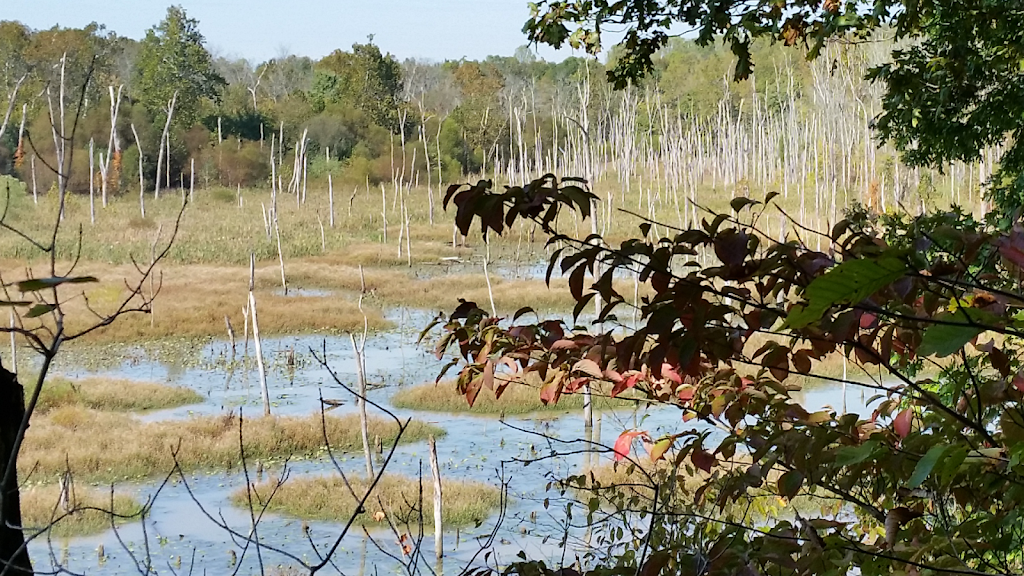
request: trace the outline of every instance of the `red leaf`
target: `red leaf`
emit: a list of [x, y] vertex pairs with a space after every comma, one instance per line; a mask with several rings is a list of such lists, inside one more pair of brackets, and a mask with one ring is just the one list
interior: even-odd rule
[[1018, 373], [1014, 378], [1012, 382], [1013, 386], [1017, 388], [1019, 391], [1024, 392], [1024, 376]]
[[695, 394], [695, 388], [692, 386], [685, 386], [680, 388], [677, 394], [679, 399], [684, 402], [688, 402], [691, 401]]
[[571, 379], [568, 385], [564, 387], [564, 392], [569, 394], [574, 393], [584, 386], [590, 383], [590, 378], [580, 377]]
[[554, 404], [557, 403], [562, 392], [563, 385], [564, 373], [559, 371], [552, 379], [549, 383], [545, 384], [541, 389], [540, 396], [541, 401], [546, 405]]
[[897, 435], [902, 439], [906, 438], [910, 432], [913, 416], [913, 412], [911, 408], [907, 408], [898, 414], [894, 420], [894, 429]]
[[679, 373], [675, 370], [673, 366], [666, 362], [662, 363], [661, 371], [662, 377], [670, 380], [678, 384], [682, 384], [682, 378]]
[[710, 473], [713, 466], [716, 462], [715, 456], [701, 449], [695, 449], [691, 454], [691, 460], [694, 465], [705, 472]]
[[634, 387], [641, 377], [640, 373], [635, 371], [624, 378], [620, 378], [615, 384], [610, 393], [613, 398], [627, 389]]
[[641, 431], [625, 431], [620, 434], [614, 445], [613, 450], [615, 454], [614, 459], [616, 461], [620, 461], [628, 456], [634, 439], [639, 436], [647, 433]]

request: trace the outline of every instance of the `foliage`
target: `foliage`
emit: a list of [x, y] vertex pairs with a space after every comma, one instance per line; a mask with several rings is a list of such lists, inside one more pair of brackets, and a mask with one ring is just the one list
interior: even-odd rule
[[884, 30], [896, 39], [911, 39], [906, 46], [892, 50], [891, 61], [871, 69], [867, 78], [884, 83], [883, 109], [876, 126], [881, 137], [894, 143], [911, 165], [940, 167], [953, 160], [974, 161], [986, 147], [1009, 142], [999, 171], [993, 175], [993, 198], [1006, 213], [1016, 209], [1024, 198], [1024, 151], [1020, 150], [1022, 83], [1020, 31], [1024, 25], [1024, 14], [1015, 3], [992, 0], [965, 3], [952, 0], [925, 1], [875, 0], [868, 2], [799, 0], [782, 4], [774, 0], [709, 2], [697, 0], [627, 0], [619, 2], [570, 0], [544, 0], [532, 5], [532, 16], [524, 28], [532, 40], [558, 47], [566, 43], [596, 55], [603, 49], [601, 29], [626, 29], [608, 78], [620, 89], [655, 70], [655, 54], [667, 45], [672, 32], [681, 26], [698, 31], [696, 43], [704, 47], [721, 39], [737, 58], [733, 77], [744, 80], [753, 73], [752, 42], [760, 37], [789, 46], [800, 44], [808, 47], [807, 59], [814, 59], [829, 40], [863, 40]]
[[189, 17], [181, 6], [170, 6], [164, 20], [157, 26], [148, 30], [145, 38], [142, 42], [137, 65], [136, 97], [161, 124], [166, 119], [167, 107], [173, 96], [177, 94], [172, 121], [176, 126], [190, 126], [197, 120], [200, 105], [204, 99], [216, 99], [225, 80], [214, 70], [211, 56], [204, 46], [204, 38], [198, 29], [198, 21]]
[[[499, 395], [511, 383], [539, 375], [542, 401], [554, 402], [592, 382], [612, 386], [612, 396], [628, 390], [679, 410], [685, 425], [665, 437], [652, 438], [643, 430], [625, 430], [613, 448], [617, 459], [627, 459], [635, 440], [642, 440], [651, 457], [690, 478], [699, 470], [706, 478], [683, 509], [661, 507], [680, 500], [671, 483], [660, 485], [651, 500], [617, 500], [620, 523], [607, 523], [591, 559], [607, 567], [597, 572], [712, 574], [982, 573], [1019, 574], [1023, 563], [1024, 521], [1021, 517], [1024, 423], [1021, 323], [1024, 224], [1005, 232], [989, 225], [965, 226], [961, 215], [933, 216], [934, 229], [882, 227], [857, 213], [838, 223], [827, 235], [828, 252], [811, 249], [798, 232], [782, 243], [762, 234], [758, 226], [771, 204], [736, 197], [729, 212], [665, 238], [649, 239], [650, 223], [643, 223], [637, 236], [612, 249], [596, 236], [578, 240], [554, 229], [559, 210], [583, 208], [588, 192], [549, 175], [526, 186], [495, 193], [487, 182], [448, 190], [457, 208], [456, 223], [464, 232], [478, 219], [484, 232], [496, 232], [524, 217], [542, 224], [556, 247], [549, 266], [568, 274], [577, 315], [598, 295], [605, 304], [590, 330], [557, 322], [495, 319], [472, 303], [463, 303], [443, 323], [439, 353], [453, 347], [460, 367], [457, 386], [471, 404], [485, 388]], [[864, 375], [847, 383], [878, 392], [871, 414], [809, 412], [798, 402], [796, 376], [816, 377], [823, 360], [845, 354]], [[826, 502], [821, 509], [765, 522], [720, 511], [767, 492], [785, 500], [811, 494]], [[639, 325], [620, 331], [614, 312], [631, 304], [614, 288], [613, 275], [635, 273], [654, 292], [641, 300]], [[510, 570], [519, 573], [549, 573], [542, 565], [526, 563]], [[934, 369], [928, 377], [915, 370], [920, 362]], [[589, 523], [600, 506], [590, 505]]]

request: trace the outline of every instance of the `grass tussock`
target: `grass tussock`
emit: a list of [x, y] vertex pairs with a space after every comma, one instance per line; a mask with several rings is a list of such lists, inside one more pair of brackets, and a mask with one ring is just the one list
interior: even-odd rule
[[[164, 385], [150, 382], [94, 377], [73, 381], [57, 377], [45, 382], [36, 409], [43, 413], [64, 407], [72, 406], [102, 411], [121, 412], [137, 412], [176, 407], [203, 402], [204, 397], [190, 388]], [[26, 389], [26, 398], [31, 394], [31, 390]]]
[[[171, 472], [174, 464], [172, 451], [177, 450], [177, 460], [184, 470], [232, 470], [240, 465], [238, 416], [232, 414], [191, 418], [178, 421], [142, 422], [126, 414], [96, 411], [68, 405], [34, 418], [20, 453], [19, 467], [27, 479], [43, 483], [56, 481], [68, 464], [75, 477], [87, 482], [110, 482], [151, 477]], [[303, 417], [270, 417], [245, 419], [242, 431], [247, 462], [275, 460], [287, 457], [314, 457], [325, 451], [320, 414]], [[361, 450], [362, 446], [357, 415], [326, 418], [326, 427], [332, 450], [338, 452]], [[390, 420], [371, 418], [369, 424], [370, 438], [380, 436], [385, 447], [394, 442], [398, 427]], [[404, 443], [425, 439], [429, 434], [444, 435], [443, 429], [413, 421], [402, 439]]]
[[[287, 479], [270, 499], [276, 480], [255, 485], [253, 496], [254, 506], [260, 506], [270, 498], [267, 510], [307, 520], [346, 522], [356, 510], [357, 501], [339, 476], [293, 478]], [[366, 512], [358, 517], [357, 522], [366, 527], [386, 527], [388, 519], [400, 529], [408, 525], [418, 526], [420, 515], [420, 479], [394, 475], [385, 475], [378, 484], [366, 507]], [[500, 492], [498, 488], [481, 482], [442, 479], [442, 503], [443, 523], [445, 528], [477, 525], [485, 520], [500, 505]], [[422, 513], [425, 526], [433, 526], [433, 482], [428, 476], [422, 483]], [[369, 484], [365, 478], [347, 477], [354, 491], [361, 496], [366, 490]], [[233, 493], [233, 501], [240, 506], [248, 507], [248, 497], [245, 488]]]
[[[540, 392], [536, 387], [520, 384], [510, 384], [498, 400], [493, 392], [485, 389], [480, 392], [475, 401], [474, 406], [470, 407], [464, 395], [458, 393], [454, 382], [443, 381], [437, 384], [427, 383], [399, 389], [392, 398], [392, 404], [398, 408], [438, 412], [467, 412], [496, 415], [500, 414], [515, 415], [539, 412], [560, 412], [583, 410], [583, 396], [579, 394], [563, 394], [556, 404], [545, 405], [540, 399]], [[611, 398], [596, 388], [592, 396], [592, 405], [595, 410], [603, 410], [632, 407], [636, 402], [627, 398]]]
[[20, 496], [23, 525], [36, 530], [52, 525], [50, 533], [53, 537], [67, 538], [91, 535], [103, 532], [112, 526], [134, 521], [141, 514], [142, 506], [135, 498], [123, 493], [115, 493], [112, 502], [110, 492], [84, 487], [74, 487], [73, 498], [69, 503], [69, 510], [65, 510], [60, 504], [60, 487], [55, 485], [49, 486], [34, 486], [22, 490]]

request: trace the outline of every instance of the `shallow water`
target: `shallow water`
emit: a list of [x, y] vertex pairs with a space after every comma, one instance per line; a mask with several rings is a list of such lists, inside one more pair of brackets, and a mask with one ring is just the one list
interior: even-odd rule
[[[443, 478], [477, 480], [499, 485], [503, 478], [508, 482], [510, 502], [492, 546], [499, 563], [511, 561], [520, 550], [530, 557], [558, 558], [564, 553], [559, 539], [567, 537], [566, 559], [573, 560], [573, 546], [583, 546], [584, 530], [566, 530], [564, 503], [545, 508], [543, 499], [557, 500], [558, 492], [544, 490], [548, 482], [582, 470], [591, 455], [580, 454], [543, 458], [555, 453], [581, 451], [587, 436], [580, 413], [509, 418], [503, 423], [492, 417], [394, 410], [395, 416], [435, 423], [448, 433], [436, 443]], [[237, 471], [189, 474], [187, 487], [179, 480], [162, 487], [155, 481], [118, 485], [115, 490], [133, 492], [141, 499], [154, 498], [152, 512], [147, 518], [95, 536], [62, 542], [34, 542], [30, 547], [38, 570], [66, 556], [65, 567], [80, 574], [139, 574], [133, 554], [144, 561], [148, 550], [156, 574], [188, 573], [191, 562], [208, 573], [258, 573], [260, 565], [296, 564], [284, 554], [261, 547], [258, 556], [252, 546], [247, 550], [218, 523], [225, 523], [241, 536], [250, 533], [250, 513], [229, 503], [231, 493], [246, 484], [245, 474]], [[154, 412], [141, 417], [147, 420], [184, 418], [196, 414], [219, 414], [231, 409], [256, 416], [262, 412], [258, 375], [250, 354], [243, 360], [243, 345], [236, 345], [233, 358], [229, 343], [216, 341], [197, 349], [192, 357], [166, 363], [150, 359], [139, 353], [126, 350], [123, 361], [96, 371], [65, 365], [61, 373], [73, 377], [105, 375], [188, 386], [208, 397], [202, 404]], [[355, 411], [353, 399], [311, 355], [322, 352], [342, 383], [356, 386], [355, 357], [348, 337], [307, 336], [264, 339], [264, 354], [271, 366], [268, 378], [273, 413], [305, 415], [320, 410], [320, 397], [345, 401], [334, 413]], [[441, 365], [416, 339], [431, 317], [427, 313], [401, 311], [390, 317], [397, 329], [369, 336], [366, 345], [366, 364], [372, 389], [368, 399], [385, 406], [398, 387], [434, 380]], [[257, 528], [260, 541], [311, 563], [316, 557], [312, 544], [322, 552], [338, 536], [343, 518], [338, 523], [310, 522], [308, 539], [301, 521], [269, 514], [261, 519]], [[604, 437], [593, 439], [609, 446], [624, 429], [643, 428], [653, 436], [681, 430], [680, 415], [677, 410], [663, 408], [650, 410], [618, 409], [595, 414]], [[334, 558], [337, 568], [347, 573], [360, 573], [359, 566], [385, 573], [398, 570], [400, 566], [355, 529], [343, 541]], [[478, 551], [477, 538], [489, 534], [497, 521], [497, 515], [474, 529], [445, 533], [445, 567], [456, 574]], [[389, 472], [430, 477], [425, 442], [400, 446], [389, 466]], [[803, 392], [807, 409], [829, 406], [840, 410], [843, 401], [839, 387], [821, 386]], [[329, 460], [290, 461], [288, 469], [291, 476], [334, 473]], [[337, 461], [347, 473], [364, 470], [362, 455], [340, 454]], [[864, 395], [852, 387], [846, 401], [848, 411], [863, 411]], [[390, 553], [398, 554], [395, 538], [382, 531], [373, 533]], [[424, 557], [433, 565], [432, 533], [423, 540]], [[281, 474], [281, 463], [268, 463], [266, 474]], [[97, 548], [102, 545], [105, 557], [99, 560]]]

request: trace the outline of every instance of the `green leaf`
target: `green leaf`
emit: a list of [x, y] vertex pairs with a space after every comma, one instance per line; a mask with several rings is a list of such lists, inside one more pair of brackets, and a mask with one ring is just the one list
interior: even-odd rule
[[46, 314], [54, 310], [56, 306], [49, 304], [38, 304], [29, 309], [25, 316], [27, 318], [35, 318]]
[[842, 448], [838, 452], [834, 463], [839, 466], [851, 466], [862, 462], [869, 458], [874, 449], [877, 447], [877, 441], [872, 440], [858, 446], [850, 446]]
[[854, 304], [863, 300], [875, 292], [900, 278], [908, 272], [908, 267], [903, 261], [893, 256], [884, 256], [877, 259], [863, 259], [847, 260], [812, 281], [805, 291], [806, 305], [794, 307], [789, 313], [786, 323], [789, 328], [801, 328], [822, 317], [827, 310], [836, 304]]
[[65, 284], [91, 283], [98, 282], [98, 279], [92, 276], [74, 277], [57, 277], [32, 279], [21, 281], [16, 284], [18, 288], [21, 292], [33, 292]]
[[947, 445], [935, 445], [918, 462], [912, 475], [908, 483], [907, 487], [911, 489], [917, 488], [921, 485], [931, 472], [943, 455], [948, 447]]
[[790, 470], [782, 475], [778, 481], [778, 489], [780, 494], [791, 501], [798, 493], [803, 483], [804, 479], [803, 474], [796, 470]]
[[[982, 310], [970, 308], [960, 308], [957, 312], [938, 315], [935, 320], [954, 323], [935, 324], [927, 328], [923, 334], [921, 344], [917, 351], [918, 356], [930, 356], [945, 357], [957, 352], [978, 335], [986, 330], [988, 326], [994, 326], [996, 320], [993, 315]], [[968, 323], [968, 319], [978, 324], [974, 325]]]

